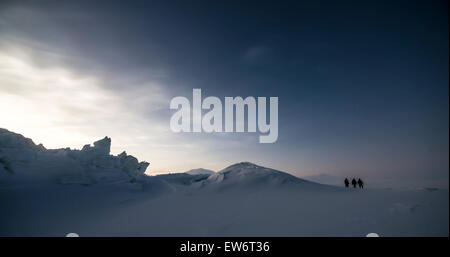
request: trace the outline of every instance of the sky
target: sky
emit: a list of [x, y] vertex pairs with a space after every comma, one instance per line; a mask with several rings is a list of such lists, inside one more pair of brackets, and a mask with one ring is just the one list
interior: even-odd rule
[[[124, 151], [150, 163], [148, 173], [179, 172], [201, 167], [218, 171], [236, 162], [247, 161], [285, 171], [298, 176], [327, 173], [336, 176], [358, 176], [372, 180], [412, 181], [418, 184], [428, 181], [449, 185], [449, 30], [448, 1], [194, 1], [0, 1], [0, 127], [22, 134], [49, 148], [69, 147], [79, 149], [84, 145], [107, 136], [112, 137], [112, 154]], [[192, 88], [202, 88], [202, 96], [216, 96], [223, 100], [227, 96], [279, 97], [278, 140], [272, 144], [259, 144], [257, 133], [173, 133], [170, 129], [170, 118], [175, 111], [169, 109], [170, 100], [178, 95], [192, 99]]]

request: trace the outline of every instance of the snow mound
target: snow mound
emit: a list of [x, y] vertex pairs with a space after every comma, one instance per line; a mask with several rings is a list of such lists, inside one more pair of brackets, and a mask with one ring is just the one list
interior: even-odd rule
[[321, 187], [323, 186], [316, 183], [301, 179], [287, 173], [273, 169], [264, 167], [248, 162], [242, 162], [230, 166], [216, 173], [209, 176], [207, 180], [201, 182], [202, 187], [214, 187], [220, 190], [231, 188], [254, 189], [283, 188], [289, 188], [301, 186], [304, 188], [313, 187]]
[[186, 172], [184, 173], [191, 175], [210, 175], [215, 174], [215, 172], [211, 170], [200, 168], [196, 169], [193, 169]]
[[37, 145], [30, 139], [16, 133], [11, 132], [5, 129], [0, 129], [0, 184], [6, 180], [17, 180], [35, 182], [45, 180], [56, 181], [63, 184], [80, 184], [87, 185], [97, 183], [137, 182], [146, 180], [144, 173], [149, 165], [149, 162], [139, 162], [133, 155], [128, 155], [125, 151], [116, 156], [110, 154], [111, 142], [111, 138], [106, 137], [93, 143], [93, 145], [85, 145], [81, 150], [77, 150], [68, 148], [58, 149], [47, 149], [41, 145]]

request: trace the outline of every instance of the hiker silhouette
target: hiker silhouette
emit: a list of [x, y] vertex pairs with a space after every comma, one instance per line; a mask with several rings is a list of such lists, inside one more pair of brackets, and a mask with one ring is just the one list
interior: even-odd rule
[[359, 178], [357, 182], [360, 189], [361, 187], [361, 190], [364, 186], [364, 182]]
[[357, 182], [355, 179], [356, 178], [353, 178], [351, 183], [354, 188], [356, 188]]
[[348, 179], [346, 177], [344, 181], [345, 187], [349, 187], [349, 183], [350, 184]]

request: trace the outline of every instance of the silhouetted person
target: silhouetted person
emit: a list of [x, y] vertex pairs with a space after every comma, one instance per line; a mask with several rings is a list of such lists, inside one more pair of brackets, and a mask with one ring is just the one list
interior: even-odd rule
[[355, 179], [356, 178], [353, 178], [351, 183], [354, 188], [356, 188], [357, 182]]
[[357, 182], [360, 189], [361, 187], [361, 190], [364, 186], [364, 182], [359, 178]]
[[350, 184], [348, 179], [346, 178], [345, 177], [344, 183], [346, 188], [349, 187], [349, 183]]

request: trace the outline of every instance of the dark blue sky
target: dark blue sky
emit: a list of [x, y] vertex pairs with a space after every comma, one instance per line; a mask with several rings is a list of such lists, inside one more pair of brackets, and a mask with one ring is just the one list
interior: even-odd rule
[[[154, 159], [154, 152], [142, 155], [160, 169], [179, 170], [198, 167], [218, 169], [236, 161], [246, 160], [285, 170], [298, 175], [316, 173], [345, 174], [397, 179], [443, 179], [448, 181], [449, 165], [449, 72], [449, 34], [448, 1], [173, 1], [147, 1], [128, 3], [121, 1], [34, 1], [30, 2], [12, 1], [0, 5], [0, 39], [5, 50], [7, 45], [24, 46], [31, 55], [31, 61], [45, 67], [62, 66], [80, 74], [99, 77], [103, 89], [123, 96], [127, 102], [135, 98], [120, 92], [132, 90], [147, 90], [153, 84], [159, 84], [167, 103], [163, 108], [142, 110], [142, 118], [167, 125], [170, 118], [168, 99], [179, 95], [190, 96], [193, 88], [201, 88], [204, 95], [223, 96], [279, 96], [279, 137], [276, 144], [268, 145], [257, 144], [256, 135], [172, 135], [170, 139], [190, 145], [191, 156], [174, 143], [165, 149], [167, 155], [177, 156], [176, 160]], [[49, 53], [58, 56], [58, 61], [41, 56]]]

